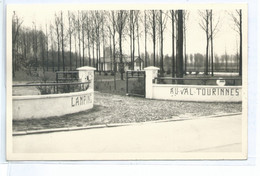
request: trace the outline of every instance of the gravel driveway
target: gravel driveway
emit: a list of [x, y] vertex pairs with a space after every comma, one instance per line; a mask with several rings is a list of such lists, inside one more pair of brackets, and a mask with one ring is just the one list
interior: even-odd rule
[[13, 121], [13, 131], [19, 131], [34, 130], [55, 128], [74, 127], [79, 127], [103, 124], [114, 123], [129, 123], [151, 121], [178, 118], [197, 118], [202, 116], [215, 115], [229, 113], [237, 113], [242, 112], [242, 103], [210, 103], [188, 102], [173, 101], [161, 100], [152, 100], [141, 98], [135, 97], [131, 97], [95, 92], [94, 108], [90, 110], [83, 112], [63, 116], [59, 117], [51, 117], [43, 119], [21, 120], [17, 121]]

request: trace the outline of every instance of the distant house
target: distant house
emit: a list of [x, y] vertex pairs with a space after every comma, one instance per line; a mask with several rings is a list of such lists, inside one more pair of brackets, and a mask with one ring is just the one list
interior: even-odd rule
[[[103, 57], [101, 57], [100, 60], [100, 65], [101, 71], [112, 71], [114, 67], [113, 60], [113, 58], [109, 57], [105, 57], [105, 63]], [[144, 60], [137, 56], [135, 56], [134, 63], [134, 70], [142, 70], [144, 69], [143, 64], [144, 66]], [[131, 57], [126, 55], [123, 55], [122, 60], [124, 67], [124, 71], [131, 70]], [[116, 63], [116, 70], [119, 71], [120, 61], [119, 55], [116, 55], [115, 61]]]
[[137, 56], [139, 57], [136, 57], [135, 61], [134, 59], [134, 70], [138, 70], [136, 71], [140, 70], [143, 70], [144, 68], [144, 63], [143, 59], [140, 58], [142, 57]]

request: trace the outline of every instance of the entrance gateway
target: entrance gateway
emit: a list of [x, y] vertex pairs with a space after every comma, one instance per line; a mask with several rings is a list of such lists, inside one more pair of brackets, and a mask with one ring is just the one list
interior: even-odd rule
[[144, 97], [145, 99], [146, 89], [146, 76], [145, 71], [137, 71], [130, 70], [126, 71], [126, 95], [133, 96]]

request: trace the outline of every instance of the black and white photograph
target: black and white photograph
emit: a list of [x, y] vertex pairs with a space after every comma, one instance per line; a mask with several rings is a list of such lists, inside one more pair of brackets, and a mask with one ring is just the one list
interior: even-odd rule
[[247, 159], [247, 55], [247, 27], [247, 4], [234, 4], [179, 4], [107, 5], [103, 4], [95, 5], [8, 5], [6, 19], [6, 69], [7, 105], [6, 116], [7, 160], [186, 160], [196, 159], [200, 160]]

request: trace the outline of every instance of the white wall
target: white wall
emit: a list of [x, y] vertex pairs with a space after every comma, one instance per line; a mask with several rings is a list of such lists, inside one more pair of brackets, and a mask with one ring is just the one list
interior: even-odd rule
[[13, 119], [18, 120], [36, 118], [44, 118], [54, 116], [59, 116], [78, 112], [87, 110], [93, 108], [94, 96], [94, 92], [92, 89], [88, 89], [88, 90], [80, 92], [69, 93], [61, 94], [39, 95], [25, 96], [13, 96]]
[[83, 82], [90, 81], [88, 90], [79, 92], [66, 93], [62, 94], [37, 95], [13, 96], [12, 104], [13, 110], [12, 112], [13, 120], [17, 120], [37, 118], [43, 118], [55, 116], [60, 116], [87, 110], [93, 108], [94, 98], [94, 72], [95, 68], [86, 66], [84, 67], [76, 68], [79, 72], [79, 79]]
[[152, 93], [152, 98], [155, 99], [173, 100], [180, 101], [194, 101], [213, 102], [242, 102], [242, 87], [240, 86], [208, 86], [186, 85], [171, 85], [157, 84], [153, 84]]

